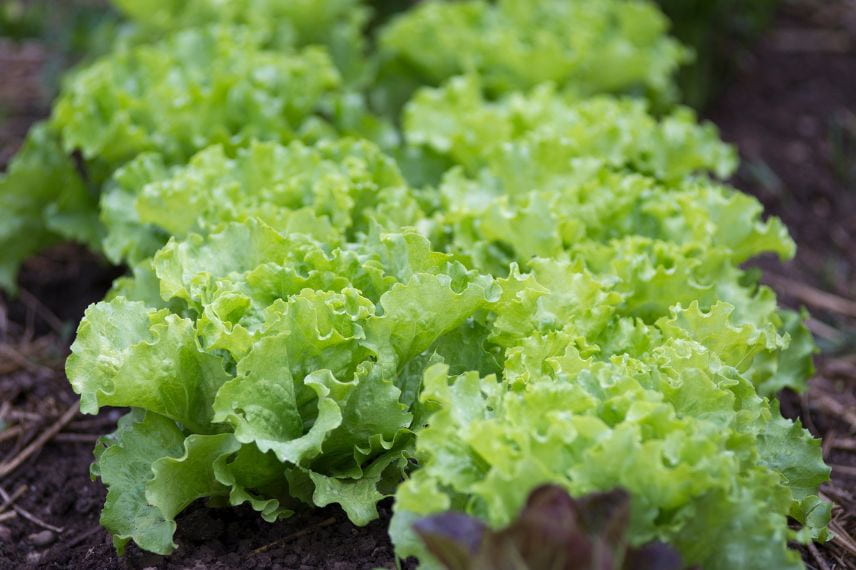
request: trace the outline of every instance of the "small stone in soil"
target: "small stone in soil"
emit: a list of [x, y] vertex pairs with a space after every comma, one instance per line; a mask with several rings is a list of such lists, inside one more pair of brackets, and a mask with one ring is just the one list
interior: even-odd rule
[[11, 542], [12, 538], [12, 534], [11, 529], [4, 525], [0, 525], [0, 541], [5, 542]]
[[52, 544], [56, 538], [54, 533], [49, 530], [45, 530], [40, 532], [32, 534], [28, 536], [28, 541], [35, 546], [46, 546]]

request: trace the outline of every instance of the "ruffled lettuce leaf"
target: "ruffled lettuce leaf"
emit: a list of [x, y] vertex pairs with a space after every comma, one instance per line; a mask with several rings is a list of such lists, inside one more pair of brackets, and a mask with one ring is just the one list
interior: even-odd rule
[[455, 2], [437, 0], [422, 3], [390, 22], [380, 33], [381, 54], [388, 84], [375, 95], [382, 106], [394, 108], [408, 98], [409, 88], [420, 85], [436, 85], [455, 75], [471, 71], [481, 76], [488, 93], [494, 96], [515, 91], [524, 91], [542, 82], [552, 82], [562, 89], [582, 97], [605, 92], [642, 92], [667, 101], [674, 97], [673, 73], [687, 58], [687, 51], [667, 34], [667, 20], [652, 3], [621, 0], [590, 2], [583, 0], [501, 0], [495, 3], [479, 0]]
[[[391, 131], [369, 115], [359, 94], [346, 92], [342, 77], [324, 47], [315, 44], [301, 49], [271, 50], [265, 31], [249, 27], [214, 23], [203, 27], [182, 29], [147, 42], [118, 44], [111, 53], [68, 75], [48, 124], [36, 128], [2, 180], [3, 218], [0, 227], [6, 237], [28, 233], [28, 240], [2, 238], [9, 242], [2, 255], [3, 287], [11, 289], [21, 260], [59, 239], [80, 241], [98, 251], [105, 228], [99, 223], [99, 194], [117, 168], [147, 152], [158, 153], [164, 167], [184, 163], [200, 150], [219, 143], [229, 155], [257, 140], [287, 143], [297, 139], [310, 141], [336, 137], [341, 132], [385, 140]], [[109, 223], [130, 226], [122, 245], [139, 242], [141, 250], [148, 251], [163, 240], [138, 231], [132, 196], [114, 190], [101, 198], [101, 208], [108, 210]], [[122, 174], [113, 186], [124, 189], [155, 173], [154, 159]], [[120, 247], [108, 240], [107, 249]]]
[[[644, 100], [600, 95], [577, 100], [559, 92], [553, 84], [540, 84], [529, 89], [512, 92], [496, 100], [484, 96], [483, 80], [474, 74], [453, 78], [438, 88], [418, 90], [402, 112], [404, 134], [409, 144], [444, 157], [452, 164], [461, 166], [471, 175], [486, 167], [506, 179], [513, 188], [543, 183], [544, 176], [556, 176], [558, 166], [568, 178], [574, 174], [573, 161], [582, 158], [596, 158], [610, 166], [634, 171], [667, 181], [681, 180], [689, 174], [710, 172], [721, 178], [728, 177], [737, 168], [735, 151], [720, 140], [716, 128], [710, 124], [699, 124], [692, 110], [680, 106], [659, 119], [653, 116]], [[542, 176], [541, 169], [548, 166], [548, 172]]]
[[287, 486], [281, 484], [282, 466], [251, 447], [241, 446], [230, 433], [206, 435], [191, 434], [172, 420], [148, 411], [135, 409], [121, 419], [116, 432], [99, 440], [95, 451], [96, 461], [92, 467], [92, 475], [101, 479], [109, 489], [100, 523], [112, 532], [114, 544], [121, 554], [131, 539], [144, 550], [167, 555], [177, 547], [172, 539], [176, 526], [175, 516], [195, 500], [202, 498], [227, 500], [229, 504], [238, 505], [247, 502], [267, 520], [289, 515], [293, 512], [281, 506], [278, 498], [258, 499], [251, 489], [262, 489], [271, 497], [287, 497]]
[[365, 27], [369, 18], [369, 11], [360, 0], [234, 0], [225, 3], [216, 0], [113, 0], [114, 4], [139, 27], [131, 36], [138, 41], [188, 28], [199, 27], [214, 23], [239, 24], [264, 33], [270, 46], [279, 49], [320, 45], [327, 47], [341, 73], [350, 80], [363, 80], [367, 71]]
[[[499, 283], [503, 295], [493, 307], [493, 342], [505, 349], [506, 358], [499, 378], [471, 372], [450, 376], [444, 363], [426, 370], [421, 401], [430, 414], [416, 442], [419, 467], [398, 490], [392, 534], [401, 555], [420, 554], [408, 525], [412, 518], [451, 509], [467, 512], [496, 527], [508, 524], [531, 488], [550, 481], [578, 494], [622, 486], [634, 497], [629, 538], [634, 545], [657, 539], [675, 545], [688, 562], [707, 568], [799, 568], [799, 557], [787, 548], [788, 539], [824, 537], [830, 509], [817, 498], [818, 485], [829, 477], [817, 443], [802, 427], [780, 417], [777, 406], [757, 394], [751, 378], [753, 357], [766, 351], [777, 353], [786, 346], [771, 323], [765, 329], [734, 321], [734, 308], [721, 300], [704, 312], [696, 301], [687, 308], [677, 305], [653, 324], [624, 312], [628, 292], [610, 275], [598, 276], [576, 262], [536, 259], [529, 274], [514, 271]], [[805, 525], [798, 535], [787, 530], [788, 515]]]
[[62, 144], [66, 150], [79, 150], [86, 159], [97, 159], [116, 167], [146, 151], [158, 151], [170, 162], [185, 160], [202, 148], [218, 142], [234, 149], [253, 139], [287, 141], [304, 136], [317, 136], [329, 128], [314, 114], [321, 110], [322, 101], [340, 88], [341, 79], [325, 50], [310, 47], [297, 54], [283, 53], [264, 49], [264, 34], [247, 27], [212, 26], [204, 28], [183, 30], [156, 43], [120, 48], [113, 53], [74, 73], [66, 82], [53, 114], [52, 123], [62, 134]]
[[193, 232], [204, 232], [223, 223], [256, 217], [285, 232], [306, 234], [331, 246], [369, 233], [373, 223], [390, 230], [417, 225], [423, 215], [394, 162], [369, 141], [344, 138], [308, 146], [298, 140], [285, 147], [279, 144], [254, 141], [231, 157], [221, 145], [212, 146], [193, 156], [187, 164], [179, 167], [169, 167], [161, 154], [145, 153], [121, 168], [102, 197], [102, 218], [109, 231], [103, 245], [107, 254], [114, 261], [137, 262], [151, 256], [172, 236], [182, 238]]
[[10, 291], [16, 290], [18, 268], [24, 260], [46, 247], [60, 241], [63, 237], [75, 239], [95, 248], [102, 237], [96, 214], [96, 198], [79, 172], [73, 159], [63, 151], [57, 133], [47, 123], [40, 123], [31, 130], [21, 149], [11, 162], [7, 171], [0, 176], [0, 288]]

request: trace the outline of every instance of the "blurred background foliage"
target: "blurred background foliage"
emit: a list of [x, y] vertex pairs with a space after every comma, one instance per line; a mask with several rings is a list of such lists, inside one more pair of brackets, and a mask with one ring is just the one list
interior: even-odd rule
[[753, 44], [772, 23], [776, 10], [783, 0], [656, 0], [673, 23], [673, 35], [695, 50], [695, 61], [681, 70], [680, 81], [684, 101], [694, 107], [703, 108], [716, 96], [731, 75], [748, 55]]
[[[681, 70], [680, 82], [684, 101], [694, 107], [703, 108], [720, 91], [722, 86], [747, 56], [754, 42], [771, 23], [777, 7], [784, 0], [656, 0], [673, 22], [673, 34], [696, 52], [695, 61]], [[0, 37], [19, 42], [31, 39], [45, 43], [52, 56], [45, 74], [45, 80], [50, 92], [56, 87], [58, 72], [88, 55], [96, 55], [108, 49], [117, 32], [119, 17], [105, 0], [4, 0], [0, 5]], [[375, 11], [374, 26], [415, 5], [420, 0], [369, 0]]]
[[[777, 8], [783, 0], [655, 0], [672, 21], [672, 33], [696, 52], [694, 63], [683, 68], [679, 79], [685, 103], [697, 108], [704, 108], [721, 90], [723, 86], [748, 55], [754, 43], [771, 24]], [[416, 4], [420, 0], [372, 0], [376, 22], [382, 22]]]
[[43, 73], [43, 80], [49, 92], [53, 93], [58, 86], [58, 77], [63, 70], [86, 57], [94, 57], [109, 50], [116, 36], [120, 17], [105, 0], [1, 0], [0, 5], [0, 38], [17, 43], [22, 43], [30, 40], [35, 41], [45, 47], [49, 57]]

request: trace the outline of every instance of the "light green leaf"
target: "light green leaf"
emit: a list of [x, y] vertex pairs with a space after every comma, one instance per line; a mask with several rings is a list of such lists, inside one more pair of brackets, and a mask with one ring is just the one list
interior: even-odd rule
[[100, 440], [95, 452], [96, 462], [93, 466], [93, 473], [99, 477], [108, 489], [107, 499], [101, 517], [101, 524], [113, 534], [113, 541], [121, 554], [128, 540], [134, 540], [141, 548], [161, 554], [169, 554], [175, 547], [171, 539], [175, 528], [174, 523], [166, 519], [161, 511], [146, 500], [146, 485], [154, 478], [153, 463], [165, 457], [176, 457], [182, 454], [185, 435], [172, 421], [153, 413], [135, 410], [121, 419], [116, 433]]
[[72, 386], [81, 396], [81, 409], [87, 413], [96, 413], [101, 406], [130, 406], [142, 408], [173, 419], [200, 433], [210, 433], [217, 430], [211, 424], [213, 413], [211, 408], [217, 391], [228, 378], [220, 358], [206, 353], [199, 348], [191, 320], [168, 314], [167, 310], [155, 311], [138, 302], [130, 302], [121, 297], [107, 303], [102, 302], [89, 308], [81, 325], [67, 365], [67, 373]]

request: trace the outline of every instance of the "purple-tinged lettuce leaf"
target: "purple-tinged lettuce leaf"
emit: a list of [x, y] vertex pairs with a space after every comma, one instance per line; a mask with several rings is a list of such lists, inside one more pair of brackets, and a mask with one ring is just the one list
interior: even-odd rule
[[433, 556], [448, 570], [680, 570], [684, 568], [680, 555], [665, 544], [654, 542], [637, 548], [628, 546], [627, 533], [630, 514], [630, 495], [622, 490], [591, 494], [575, 500], [560, 486], [544, 485], [533, 490], [519, 516], [503, 529], [494, 531], [478, 519], [461, 513], [449, 512], [420, 519], [413, 524], [413, 528]]

